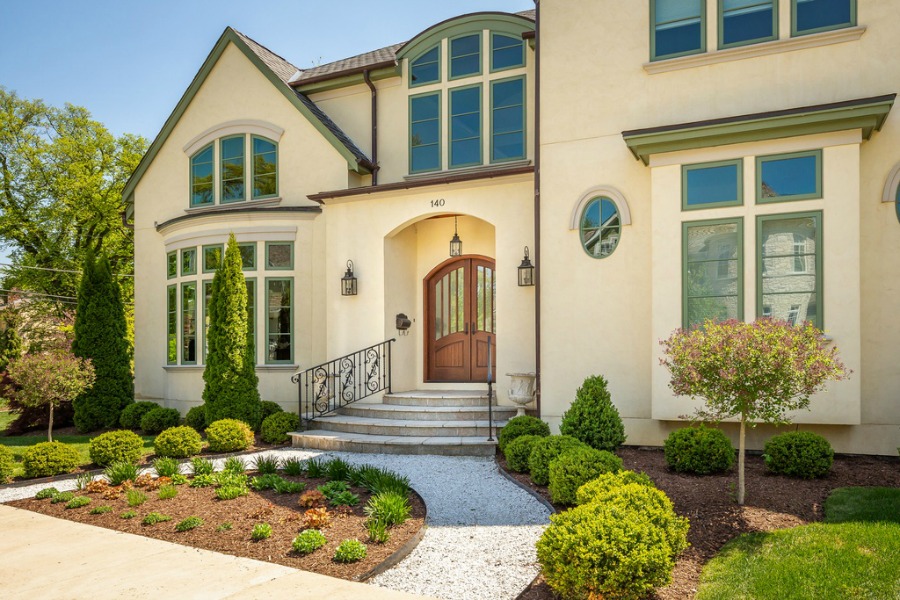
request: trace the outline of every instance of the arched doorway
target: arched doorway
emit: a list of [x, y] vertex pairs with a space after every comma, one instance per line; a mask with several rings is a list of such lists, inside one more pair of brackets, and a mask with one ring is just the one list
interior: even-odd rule
[[488, 341], [491, 337], [491, 367], [496, 368], [496, 284], [494, 259], [479, 255], [468, 255], [449, 259], [434, 268], [425, 279], [424, 312], [427, 329], [425, 333], [425, 366], [426, 380], [432, 382], [483, 382], [487, 380], [488, 362]]

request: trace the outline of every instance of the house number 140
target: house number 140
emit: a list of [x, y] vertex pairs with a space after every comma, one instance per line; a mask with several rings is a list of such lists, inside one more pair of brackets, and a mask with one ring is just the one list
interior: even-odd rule
[[446, 206], [445, 205], [445, 199], [441, 198], [441, 199], [430, 200], [431, 206], [433, 208], [437, 208]]

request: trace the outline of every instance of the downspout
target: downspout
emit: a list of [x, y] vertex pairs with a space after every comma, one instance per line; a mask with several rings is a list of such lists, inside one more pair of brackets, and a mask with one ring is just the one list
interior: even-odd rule
[[376, 89], [370, 77], [370, 70], [366, 68], [363, 72], [364, 81], [369, 88], [371, 93], [371, 160], [373, 164], [371, 185], [377, 185], [377, 181], [379, 166], [378, 162], [377, 123], [377, 96]]
[[535, 92], [534, 131], [534, 163], [535, 167], [534, 176], [534, 250], [535, 272], [535, 367], [536, 375], [535, 388], [537, 416], [541, 417], [541, 270], [541, 206], [540, 202], [541, 176], [540, 164], [541, 150], [541, 119], [540, 114], [541, 83], [540, 52], [541, 46], [540, 23], [540, 0], [535, 0], [536, 11], [535, 16]]

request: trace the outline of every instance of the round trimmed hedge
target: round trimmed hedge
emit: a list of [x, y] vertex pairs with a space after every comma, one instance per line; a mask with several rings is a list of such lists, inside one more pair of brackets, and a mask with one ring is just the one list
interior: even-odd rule
[[550, 463], [563, 453], [569, 450], [577, 448], [588, 448], [586, 444], [570, 436], [562, 435], [555, 435], [541, 438], [534, 443], [528, 461], [529, 472], [534, 483], [540, 485], [549, 485], [549, 469]]
[[188, 410], [185, 416], [185, 424], [199, 432], [204, 430], [207, 427], [205, 405], [193, 406]]
[[296, 413], [282, 411], [271, 414], [264, 419], [260, 429], [260, 433], [262, 440], [268, 443], [277, 444], [283, 443], [289, 440], [288, 432], [295, 431], [299, 428], [300, 418]]
[[160, 457], [183, 458], [196, 455], [200, 453], [202, 449], [202, 440], [200, 435], [194, 428], [185, 425], [168, 428], [160, 433], [154, 440], [154, 445], [155, 453]]
[[765, 443], [763, 457], [768, 470], [774, 473], [787, 475], [793, 477], [811, 479], [825, 476], [830, 472], [833, 462], [834, 452], [829, 442], [823, 436], [810, 432], [803, 432], [797, 431], [780, 434], [771, 438]]
[[144, 415], [141, 420], [141, 428], [145, 433], [153, 435], [161, 433], [164, 430], [179, 425], [181, 418], [180, 412], [176, 409], [170, 408], [157, 407]]
[[731, 470], [734, 463], [735, 457], [735, 450], [730, 440], [721, 430], [710, 428], [701, 425], [697, 427], [686, 427], [672, 432], [664, 442], [664, 455], [669, 467], [678, 472], [691, 473], [703, 475]]
[[277, 413], [284, 412], [283, 408], [277, 403], [273, 401], [261, 401], [261, 416], [260, 421], [262, 421], [269, 416]]
[[12, 451], [7, 447], [3, 445], [0, 445], [0, 485], [12, 479], [15, 468], [15, 460]]
[[549, 492], [554, 503], [566, 505], [576, 505], [576, 493], [579, 488], [590, 481], [605, 473], [615, 473], [621, 470], [623, 466], [622, 460], [610, 452], [587, 447], [579, 447], [564, 452], [549, 464]]
[[232, 452], [245, 450], [251, 446], [255, 440], [253, 431], [245, 422], [234, 419], [221, 419], [213, 423], [206, 429], [206, 433], [209, 450], [213, 452]]
[[144, 442], [142, 438], [130, 430], [120, 430], [103, 433], [91, 439], [89, 446], [89, 454], [91, 459], [95, 464], [104, 467], [116, 462], [127, 462], [135, 465], [140, 459]]
[[152, 410], [159, 408], [159, 404], [149, 401], [139, 401], [128, 405], [122, 411], [120, 415], [119, 423], [121, 427], [132, 430], [141, 428], [141, 421], [144, 415]]
[[545, 437], [550, 435], [549, 425], [545, 422], [538, 418], [527, 415], [522, 415], [510, 419], [506, 425], [502, 428], [498, 437], [498, 445], [501, 452], [506, 453], [506, 447], [510, 442], [518, 437], [525, 435], [532, 435]]
[[639, 473], [628, 470], [623, 470], [615, 473], [605, 473], [579, 487], [576, 493], [576, 504], [581, 505], [595, 501], [599, 498], [603, 498], [609, 493], [628, 484], [635, 484], [655, 488], [654, 482], [644, 473]]
[[26, 450], [23, 455], [23, 465], [26, 477], [32, 478], [37, 477], [52, 476], [71, 472], [77, 469], [81, 461], [78, 451], [72, 447], [57, 441], [52, 442], [41, 442]]
[[522, 435], [512, 440], [506, 447], [505, 455], [507, 463], [507, 467], [514, 472], [524, 473], [529, 471], [528, 461], [534, 445], [543, 436], [531, 435]]

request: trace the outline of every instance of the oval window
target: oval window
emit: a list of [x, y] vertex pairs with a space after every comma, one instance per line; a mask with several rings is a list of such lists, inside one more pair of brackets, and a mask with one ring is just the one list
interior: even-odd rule
[[594, 258], [603, 258], [609, 256], [615, 249], [619, 241], [621, 229], [620, 216], [616, 205], [611, 199], [604, 197], [598, 197], [589, 201], [583, 211], [580, 222], [580, 233], [582, 246], [588, 255]]

